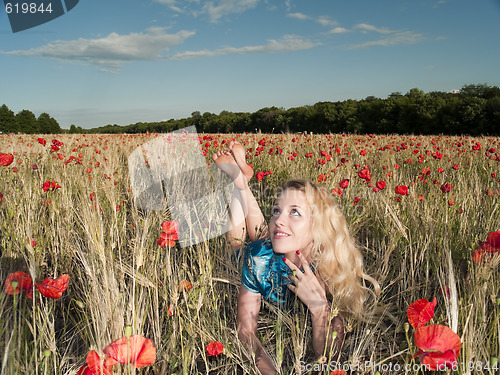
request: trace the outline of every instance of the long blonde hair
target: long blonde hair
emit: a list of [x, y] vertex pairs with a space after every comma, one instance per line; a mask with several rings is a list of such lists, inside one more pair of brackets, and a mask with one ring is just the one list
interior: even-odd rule
[[292, 179], [285, 182], [281, 187], [281, 192], [291, 188], [304, 193], [311, 211], [313, 243], [311, 258], [311, 263], [318, 275], [325, 284], [327, 292], [341, 311], [346, 311], [359, 316], [363, 311], [363, 305], [367, 297], [368, 288], [364, 284], [365, 280], [370, 281], [374, 287], [376, 295], [380, 293], [380, 286], [376, 280], [364, 272], [363, 258], [349, 233], [346, 219], [340, 210], [332, 194], [326, 189], [308, 180], [302, 179]]

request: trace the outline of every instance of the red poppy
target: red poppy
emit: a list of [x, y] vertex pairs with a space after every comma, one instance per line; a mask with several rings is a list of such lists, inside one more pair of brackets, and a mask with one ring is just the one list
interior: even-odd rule
[[479, 244], [483, 250], [488, 251], [486, 252], [493, 253], [500, 252], [500, 231], [495, 231], [497, 232], [491, 232], [488, 234], [486, 242], [479, 242]]
[[264, 175], [264, 172], [260, 171], [258, 172], [257, 172], [255, 176], [256, 176], [257, 181], [259, 182], [263, 179]]
[[483, 260], [486, 254], [485, 249], [484, 251], [481, 247], [480, 249], [476, 250], [473, 255], [473, 261], [477, 264], [481, 263]]
[[408, 187], [404, 185], [398, 185], [400, 186], [396, 186], [395, 191], [396, 194], [403, 195], [408, 195]]
[[47, 278], [42, 281], [42, 283], [37, 283], [37, 287], [41, 294], [46, 297], [50, 298], [57, 299], [61, 297], [63, 292], [66, 290], [69, 283], [69, 274], [64, 274], [55, 279]]
[[412, 327], [417, 328], [421, 327], [431, 320], [434, 315], [434, 309], [437, 304], [436, 296], [434, 297], [432, 303], [425, 299], [420, 299], [416, 301], [409, 305], [407, 312], [408, 320]]
[[2, 166], [6, 166], [10, 165], [13, 161], [14, 160], [14, 156], [12, 154], [8, 153], [0, 153], [0, 165]]
[[461, 341], [459, 336], [448, 327], [441, 325], [433, 325], [421, 327], [415, 332], [415, 344], [420, 350], [412, 358], [419, 356], [421, 362], [427, 369], [433, 371], [438, 370], [443, 370], [447, 368], [456, 365], [457, 360], [461, 347]]
[[2, 192], [0, 192], [0, 201], [2, 201], [4, 196]]
[[137, 368], [148, 366], [154, 363], [156, 359], [156, 349], [151, 340], [139, 335], [133, 335], [129, 337], [123, 337], [115, 341], [104, 348], [103, 352], [111, 358], [122, 364], [128, 364], [128, 363]]
[[223, 344], [217, 341], [212, 341], [205, 347], [207, 356], [215, 356], [220, 355], [223, 351], [224, 349]]
[[[16, 271], [18, 272], [10, 273], [8, 276], [5, 283], [5, 292], [10, 295], [18, 294], [22, 290], [29, 291], [32, 285], [32, 278], [25, 273], [21, 271]], [[13, 281], [17, 281], [17, 285], [15, 288], [11, 285]]]
[[387, 184], [383, 181], [377, 181], [376, 186], [377, 188], [381, 190], [385, 189], [386, 185]]
[[44, 192], [45, 192], [49, 190], [55, 191], [53, 190], [58, 189], [62, 187], [57, 183], [54, 181], [47, 181], [43, 184], [42, 188]]
[[442, 187], [440, 188], [443, 194], [447, 193], [452, 191], [453, 187], [451, 184], [447, 183], [444, 184], [440, 186]]
[[184, 291], [189, 292], [190, 288], [191, 290], [193, 286], [191, 282], [187, 280], [182, 280], [178, 285], [179, 292], [180, 291]]
[[371, 174], [369, 170], [368, 169], [364, 169], [359, 172], [358, 171], [358, 176], [363, 179], [367, 182], [370, 182], [371, 178]]
[[340, 369], [341, 370], [335, 370], [330, 373], [330, 375], [346, 375], [346, 372], [344, 370]]
[[343, 189], [347, 188], [349, 185], [349, 179], [344, 179], [339, 182], [339, 187]]
[[46, 140], [42, 138], [38, 138], [38, 142], [44, 146], [46, 145]]
[[92, 350], [87, 354], [87, 361], [85, 365], [78, 371], [77, 375], [112, 375], [112, 368], [117, 362], [112, 358], [106, 358], [106, 360], [102, 360], [96, 351]]
[[174, 220], [169, 220], [171, 221], [164, 221], [161, 225], [162, 230], [166, 233], [169, 234], [178, 234], [179, 232], [178, 227], [179, 229], [179, 222]]
[[338, 187], [340, 188], [335, 188], [332, 190], [332, 194], [336, 196], [342, 196], [343, 192], [342, 188]]
[[178, 236], [179, 230], [178, 232], [179, 223], [174, 220], [166, 221], [161, 224], [163, 232], [161, 234], [159, 239], [157, 239], [157, 243], [162, 247], [171, 247], [175, 246], [175, 240], [179, 240]]

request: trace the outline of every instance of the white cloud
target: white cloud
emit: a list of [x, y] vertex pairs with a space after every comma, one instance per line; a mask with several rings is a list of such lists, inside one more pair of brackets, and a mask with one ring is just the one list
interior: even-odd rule
[[339, 34], [348, 33], [352, 31], [352, 30], [347, 29], [342, 27], [335, 27], [335, 28], [329, 31], [329, 33], [335, 34]]
[[171, 58], [175, 60], [187, 59], [234, 54], [257, 53], [282, 52], [287, 52], [310, 49], [321, 44], [293, 35], [287, 35], [279, 40], [269, 40], [267, 44], [254, 46], [234, 47], [227, 47], [215, 50], [187, 51], [173, 55]]
[[172, 10], [179, 13], [189, 13], [196, 17], [203, 14], [207, 14], [211, 22], [218, 22], [220, 18], [230, 14], [241, 13], [256, 7], [260, 0], [213, 0], [209, 1], [191, 0], [153, 0], [158, 3], [166, 5]]
[[203, 13], [207, 13], [211, 21], [212, 22], [216, 22], [222, 17], [234, 13], [242, 13], [250, 9], [255, 8], [259, 1], [260, 0], [218, 0], [217, 2], [209, 1], [204, 4], [202, 10]]
[[369, 32], [371, 31], [383, 34], [389, 34], [394, 32], [386, 28], [378, 28], [372, 25], [366, 24], [357, 24], [359, 25], [355, 25], [353, 29], [357, 30], [361, 30], [363, 32]]
[[294, 18], [301, 20], [306, 20], [310, 18], [309, 16], [302, 13], [298, 13], [298, 12], [296, 13], [289, 13], [288, 12], [287, 17]]
[[323, 26], [328, 27], [336, 26], [338, 23], [339, 22], [330, 19], [329, 17], [325, 16], [321, 16], [317, 18], [316, 22]]
[[65, 60], [71, 60], [106, 66], [114, 68], [118, 68], [124, 63], [129, 61], [146, 60], [157, 60], [162, 58], [162, 52], [166, 51], [170, 47], [183, 43], [185, 39], [195, 34], [194, 32], [183, 30], [173, 34], [167, 34], [164, 28], [156, 27], [148, 28], [145, 33], [133, 33], [126, 35], [120, 35], [114, 32], [105, 37], [97, 39], [86, 39], [82, 38], [70, 41], [59, 40], [51, 42], [43, 46], [27, 50], [1, 51], [0, 53], [11, 55], [40, 57]]
[[357, 44], [350, 47], [352, 49], [363, 48], [375, 46], [387, 46], [401, 44], [409, 45], [410, 44], [415, 44], [422, 41], [424, 38], [423, 34], [416, 33], [409, 31], [396, 31], [391, 33], [387, 37], [378, 40]]
[[405, 44], [405, 45], [418, 43], [425, 39], [424, 35], [410, 31], [392, 30], [385, 27], [378, 27], [368, 24], [363, 23], [355, 25], [350, 29], [338, 26], [329, 31], [330, 34], [336, 34], [355, 33], [368, 34], [375, 33], [384, 36], [382, 39], [375, 40], [357, 44], [350, 46], [351, 49], [364, 48], [374, 46], [385, 46], [401, 44]]

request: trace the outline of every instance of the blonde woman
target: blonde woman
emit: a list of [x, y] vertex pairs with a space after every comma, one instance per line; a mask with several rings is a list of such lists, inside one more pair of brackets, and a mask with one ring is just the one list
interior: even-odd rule
[[[314, 351], [318, 357], [326, 353], [339, 354], [343, 345], [344, 335], [344, 323], [341, 314], [361, 315], [367, 291], [362, 281], [369, 280], [378, 292], [380, 287], [375, 280], [364, 273], [362, 256], [349, 234], [346, 221], [330, 193], [325, 189], [307, 180], [293, 179], [284, 183], [280, 188], [272, 210], [269, 225], [265, 223], [264, 217], [248, 185], [248, 181], [253, 175], [253, 169], [245, 163], [245, 149], [238, 142], [230, 142], [230, 151], [220, 151], [213, 155], [213, 161], [234, 180], [235, 190], [230, 208], [232, 228], [227, 237], [233, 250], [239, 249], [247, 233], [252, 242], [246, 247], [242, 272], [242, 284], [239, 291], [237, 312], [238, 332], [241, 340], [256, 356], [258, 367], [262, 374], [276, 374], [276, 368], [256, 335], [262, 298], [281, 306], [297, 297], [308, 308], [311, 315]], [[332, 315], [332, 306], [341, 313]]]

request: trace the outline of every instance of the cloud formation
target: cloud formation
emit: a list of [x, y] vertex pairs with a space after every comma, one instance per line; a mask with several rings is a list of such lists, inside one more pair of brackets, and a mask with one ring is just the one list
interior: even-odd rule
[[267, 44], [254, 46], [234, 47], [229, 47], [213, 50], [189, 51], [184, 52], [173, 55], [170, 59], [177, 60], [197, 58], [234, 54], [257, 53], [282, 52], [286, 52], [304, 50], [312, 48], [321, 44], [321, 43], [311, 41], [295, 35], [285, 35], [281, 40], [269, 40]]
[[164, 28], [156, 27], [146, 29], [146, 33], [133, 33], [126, 35], [120, 35], [114, 32], [105, 37], [96, 39], [88, 39], [82, 38], [70, 41], [58, 40], [50, 42], [43, 46], [26, 50], [2, 51], [3, 54], [21, 56], [28, 56], [67, 60], [71, 60], [116, 68], [120, 67], [124, 63], [129, 61], [146, 60], [158, 60], [163, 58], [162, 53], [171, 47], [183, 43], [185, 39], [195, 34], [193, 31], [182, 30], [174, 34], [170, 34], [166, 33]]
[[350, 46], [351, 49], [355, 49], [376, 46], [386, 46], [404, 44], [404, 45], [415, 44], [421, 42], [425, 38], [423, 34], [416, 33], [409, 31], [394, 31], [386, 34], [389, 34], [381, 39], [366, 42], [357, 44]]
[[154, 0], [155, 2], [167, 5], [170, 9], [179, 13], [184, 13], [188, 12], [196, 16], [206, 14], [209, 18], [211, 22], [218, 22], [223, 17], [232, 14], [239, 14], [256, 7], [260, 0], [215, 0], [202, 2], [199, 0]]

